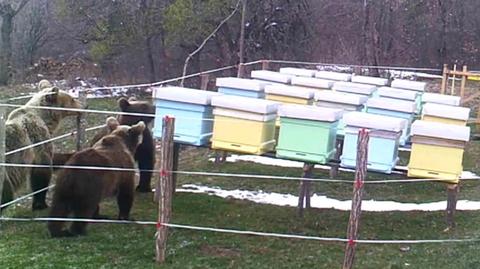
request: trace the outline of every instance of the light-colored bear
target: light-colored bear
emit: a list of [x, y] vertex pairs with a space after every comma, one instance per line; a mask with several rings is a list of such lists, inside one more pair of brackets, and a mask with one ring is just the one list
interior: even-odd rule
[[[78, 112], [72, 111], [40, 109], [30, 106], [36, 106], [62, 108], [72, 108], [77, 109], [82, 108], [82, 104], [67, 93], [52, 86], [50, 82], [44, 80], [39, 83], [40, 92], [36, 93], [25, 105], [12, 111], [8, 116], [6, 123], [6, 152], [7, 152], [37, 143], [50, 139], [57, 128], [62, 119], [68, 116], [78, 115]], [[12, 200], [15, 194], [24, 184], [29, 178], [32, 191], [36, 191], [48, 186], [52, 175], [52, 168], [36, 168], [10, 167], [6, 166], [6, 177], [2, 194], [2, 204]], [[52, 143], [47, 143], [12, 154], [6, 155], [6, 162], [16, 164], [30, 164], [51, 165], [53, 156], [53, 147]], [[34, 195], [32, 207], [33, 210], [43, 209], [47, 207], [45, 200], [46, 190]]]

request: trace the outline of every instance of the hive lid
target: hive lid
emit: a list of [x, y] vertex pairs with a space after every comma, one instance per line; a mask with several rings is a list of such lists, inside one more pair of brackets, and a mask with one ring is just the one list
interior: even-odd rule
[[291, 81], [291, 84], [305, 87], [319, 88], [324, 89], [331, 89], [333, 85], [334, 82], [328, 80], [316, 78], [298, 77], [293, 77]]
[[292, 76], [293, 75], [283, 74], [277, 72], [265, 70], [256, 70], [251, 72], [251, 77], [257, 79], [264, 80], [281, 83], [288, 84], [290, 84]]
[[265, 93], [270, 94], [286, 96], [292, 97], [296, 97], [304, 99], [312, 99], [314, 95], [315, 90], [313, 89], [301, 87], [292, 86], [281, 84], [277, 84], [273, 85], [267, 85], [265, 88]]
[[277, 112], [277, 108], [280, 103], [272, 101], [261, 99], [251, 98], [238, 96], [228, 95], [218, 96], [213, 97], [211, 102], [212, 106], [225, 108], [227, 109], [245, 111], [255, 113], [266, 114], [275, 113]]
[[464, 141], [468, 142], [470, 138], [470, 127], [449, 124], [438, 122], [425, 121], [421, 120], [417, 120], [412, 124], [411, 129], [411, 135], [415, 135], [446, 139]]
[[286, 67], [284, 68], [280, 68], [279, 72], [283, 74], [291, 75], [295, 76], [308, 77], [314, 77], [316, 72], [316, 70], [309, 69], [295, 68], [290, 67]]
[[216, 78], [216, 86], [219, 87], [223, 87], [237, 89], [260, 92], [264, 91], [265, 85], [269, 84], [268, 83], [256, 80], [232, 77], [224, 77], [220, 78]]
[[365, 76], [355, 75], [356, 76], [352, 76], [351, 81], [355, 83], [369, 84], [370, 85], [383, 86], [388, 85], [388, 79], [387, 79], [376, 77]]
[[320, 101], [324, 101], [336, 103], [355, 105], [361, 105], [365, 103], [368, 99], [368, 97], [364, 95], [355, 94], [342, 92], [335, 92], [327, 90], [322, 90], [324, 91], [316, 91], [314, 96], [315, 100]]
[[393, 117], [379, 115], [360, 112], [355, 112], [346, 113], [343, 117], [343, 121], [346, 126], [350, 126], [378, 130], [397, 132], [403, 130], [407, 123], [407, 120]]
[[419, 92], [415, 91], [396, 88], [386, 87], [380, 87], [377, 92], [379, 96], [384, 97], [407, 100], [415, 101], [419, 94]]
[[457, 96], [453, 96], [440, 94], [436, 93], [426, 93], [422, 95], [422, 102], [427, 103], [433, 103], [449, 105], [454, 106], [459, 106], [460, 104], [461, 97]]
[[392, 81], [391, 86], [394, 88], [398, 88], [402, 89], [411, 90], [422, 92], [424, 92], [427, 84], [424, 82], [414, 81], [398, 79], [396, 79]]
[[215, 96], [221, 96], [221, 93], [199, 90], [195, 89], [172, 86], [167, 86], [165, 87], [158, 87], [154, 88], [153, 93], [153, 98], [179, 102], [196, 104], [205, 105], [209, 105], [211, 102], [211, 98]]
[[415, 112], [417, 108], [417, 104], [416, 103], [411, 101], [399, 100], [388, 98], [379, 97], [377, 98], [372, 98], [368, 99], [366, 106], [369, 107], [387, 110], [401, 112], [409, 113], [413, 113]]
[[230, 117], [243, 119], [255, 121], [264, 121], [262, 122], [271, 121], [275, 121], [277, 117], [277, 113], [269, 114], [262, 114], [243, 111], [227, 109], [223, 108], [215, 107], [213, 110], [213, 115]]
[[430, 103], [428, 103], [423, 106], [422, 114], [425, 115], [438, 117], [451, 119], [462, 120], [467, 121], [469, 117], [470, 111], [470, 109], [468, 108], [452, 106], [440, 104]]
[[342, 117], [343, 113], [343, 109], [338, 109], [318, 107], [312, 106], [291, 104], [287, 104], [279, 106], [278, 115], [281, 117], [285, 117], [303, 119], [319, 121], [333, 122], [338, 120]]
[[344, 73], [327, 71], [317, 71], [315, 75], [316, 78], [331, 80], [338, 81], [343, 81], [347, 82], [351, 80], [352, 75]]
[[371, 95], [377, 89], [376, 86], [372, 85], [348, 82], [335, 82], [332, 88], [332, 90], [343, 92], [356, 93], [354, 94]]

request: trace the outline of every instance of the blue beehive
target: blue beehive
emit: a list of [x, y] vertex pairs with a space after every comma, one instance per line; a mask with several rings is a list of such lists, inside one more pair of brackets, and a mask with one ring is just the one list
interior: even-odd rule
[[417, 107], [415, 102], [402, 100], [397, 100], [389, 98], [371, 98], [367, 101], [366, 106], [366, 112], [368, 113], [393, 117], [400, 118], [407, 120], [407, 123], [402, 131], [402, 134], [400, 138], [400, 145], [404, 146], [408, 140], [410, 135], [410, 127], [413, 121], [415, 112]]
[[[361, 111], [368, 98], [367, 96], [363, 95], [354, 94], [341, 92], [336, 92], [328, 90], [324, 90], [316, 92], [314, 97], [317, 106], [324, 107], [342, 109], [347, 112], [356, 111]], [[337, 131], [337, 135], [344, 136], [344, 129], [345, 125], [342, 119], [340, 119], [338, 124]]]
[[212, 108], [210, 105], [211, 97], [221, 95], [220, 93], [204, 91], [179, 87], [167, 86], [169, 87], [161, 87], [154, 89], [153, 94], [155, 109], [155, 119], [153, 133], [155, 138], [161, 138], [162, 134], [162, 118], [167, 115], [176, 117], [175, 125], [174, 136], [175, 142], [184, 143], [198, 146], [207, 144], [212, 136], [212, 129], [213, 123]]
[[389, 82], [388, 79], [377, 77], [363, 76], [357, 75], [353, 75], [355, 76], [352, 76], [351, 80], [353, 83], [357, 83], [371, 85], [379, 86], [384, 86], [388, 85]]
[[280, 68], [279, 72], [283, 74], [302, 77], [314, 77], [316, 72], [316, 70], [310, 69], [295, 68], [289, 67], [283, 67], [285, 68]]
[[292, 77], [294, 77], [293, 75], [276, 72], [272, 71], [264, 70], [255, 70], [251, 72], [251, 78], [253, 79], [275, 83], [290, 84], [291, 82]]
[[396, 88], [386, 87], [380, 87], [377, 92], [377, 95], [380, 97], [388, 98], [396, 100], [401, 100], [415, 102], [416, 106], [417, 106], [416, 111], [415, 113], [419, 113], [421, 108], [421, 97], [420, 92], [412, 90], [408, 90]]
[[418, 104], [417, 113], [418, 115], [421, 111], [422, 107], [422, 96], [426, 90], [427, 84], [424, 82], [415, 81], [399, 79], [392, 80], [391, 87], [399, 89], [406, 90], [414, 91], [418, 92], [419, 97]]
[[355, 168], [356, 164], [358, 133], [359, 129], [365, 128], [370, 130], [370, 135], [368, 147], [368, 152], [367, 169], [390, 174], [398, 161], [398, 151], [399, 141], [402, 131], [406, 124], [406, 120], [404, 119], [390, 117], [359, 112], [351, 112], [344, 115], [343, 119], [346, 125], [343, 147], [343, 153], [340, 159], [342, 167]]
[[333, 85], [332, 90], [338, 92], [352, 93], [355, 94], [364, 95], [370, 97], [377, 89], [376, 85], [371, 85], [358, 83], [348, 82], [335, 82]]
[[264, 90], [267, 83], [255, 80], [247, 79], [232, 77], [226, 77], [222, 78], [216, 78], [216, 85], [218, 88], [218, 92], [223, 94], [240, 96], [254, 98], [258, 98], [263, 99], [265, 96]]

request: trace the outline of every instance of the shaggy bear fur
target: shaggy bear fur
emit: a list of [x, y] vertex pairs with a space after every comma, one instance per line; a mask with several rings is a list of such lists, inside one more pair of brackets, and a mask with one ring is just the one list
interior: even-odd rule
[[[118, 219], [128, 220], [134, 197], [134, 189], [135, 171], [64, 169], [59, 172], [54, 193], [50, 217], [57, 218], [67, 217], [72, 211], [75, 218], [90, 218], [98, 216], [99, 204], [103, 198], [116, 195], [119, 210]], [[142, 142], [142, 134], [146, 125], [140, 121], [137, 125], [129, 126], [115, 124], [111, 133], [102, 138], [90, 148], [77, 152], [67, 161], [66, 165], [73, 166], [94, 166], [117, 167], [134, 169], [134, 161], [133, 156], [137, 147]], [[74, 222], [68, 230], [63, 229], [64, 223], [59, 221], [49, 221], [48, 227], [51, 236], [56, 237], [86, 234], [87, 222]]]
[[[48, 81], [40, 81], [39, 86], [40, 92], [36, 94], [23, 106], [12, 111], [8, 116], [6, 123], [6, 152], [7, 152], [37, 143], [52, 138], [52, 134], [57, 128], [62, 119], [68, 116], [78, 115], [78, 112], [32, 108], [28, 106], [42, 106], [62, 108], [82, 108], [81, 104], [68, 94], [51, 85]], [[29, 179], [32, 191], [36, 191], [48, 186], [52, 173], [51, 168], [38, 168], [6, 167], [6, 178], [2, 194], [2, 204], [11, 201], [14, 197], [15, 192]], [[30, 164], [51, 165], [53, 156], [53, 147], [52, 143], [47, 143], [36, 147], [27, 149], [13, 154], [6, 155], [6, 163], [23, 164]], [[43, 209], [47, 207], [45, 200], [46, 190], [35, 195], [34, 194], [32, 207], [34, 210]]]
[[[122, 112], [148, 114], [152, 114], [152, 116], [139, 116], [121, 115], [117, 118], [120, 125], [133, 125], [141, 121], [147, 124], [151, 123], [154, 118], [153, 114], [155, 113], [154, 105], [147, 101], [138, 101], [134, 98], [127, 99], [125, 98], [121, 98], [117, 101]], [[143, 133], [143, 141], [138, 147], [134, 157], [140, 170], [153, 170], [155, 162], [155, 145], [151, 130], [147, 126]], [[140, 171], [140, 179], [139, 184], [137, 187], [137, 191], [142, 192], [151, 192], [151, 184], [152, 172], [146, 171]], [[96, 142], [108, 132], [108, 129], [103, 129], [92, 139], [92, 144]], [[59, 164], [61, 161], [63, 156], [59, 156]]]

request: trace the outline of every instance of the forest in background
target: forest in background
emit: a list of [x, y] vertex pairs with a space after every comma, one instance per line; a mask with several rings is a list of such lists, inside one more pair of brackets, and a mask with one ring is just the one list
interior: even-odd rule
[[[219, 23], [235, 10], [236, 14], [224, 24], [202, 50], [191, 59], [188, 73], [239, 63], [239, 43], [241, 20], [241, 0], [5, 0], [0, 0], [0, 85], [11, 83], [34, 82], [39, 79], [38, 74], [50, 79], [68, 79], [72, 77], [99, 77], [106, 83], [125, 83], [152, 82], [180, 75], [186, 57], [200, 45]], [[276, 59], [350, 64], [440, 67], [444, 63], [467, 64], [471, 70], [480, 67], [478, 48], [480, 44], [480, 1], [476, 0], [338, 0], [247, 0], [245, 29], [245, 62], [261, 59]]]

